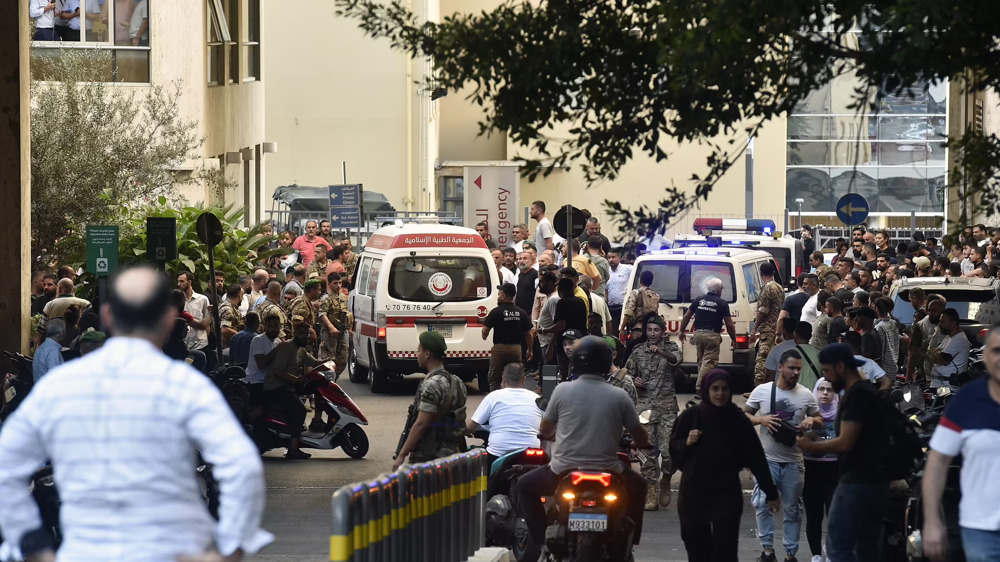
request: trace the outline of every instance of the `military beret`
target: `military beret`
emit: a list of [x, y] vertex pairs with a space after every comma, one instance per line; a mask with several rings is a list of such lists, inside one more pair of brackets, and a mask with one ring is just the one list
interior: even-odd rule
[[308, 291], [315, 288], [321, 287], [321, 282], [317, 279], [311, 278], [305, 282], [303, 286], [304, 290]]
[[655, 314], [650, 314], [644, 319], [644, 324], [653, 323], [661, 327], [661, 328], [665, 328], [665, 323], [663, 319], [659, 315]]
[[101, 331], [97, 331], [92, 328], [90, 328], [80, 336], [80, 342], [102, 342], [106, 340], [106, 334]]
[[421, 333], [419, 336], [419, 343], [426, 350], [438, 353], [443, 353], [448, 349], [443, 336], [437, 332], [427, 331]]

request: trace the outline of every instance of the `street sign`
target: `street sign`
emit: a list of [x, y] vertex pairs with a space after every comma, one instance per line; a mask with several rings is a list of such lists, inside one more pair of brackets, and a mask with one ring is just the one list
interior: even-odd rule
[[840, 198], [836, 205], [836, 210], [838, 218], [845, 224], [849, 226], [857, 225], [863, 223], [867, 218], [870, 210], [870, 206], [868, 202], [862, 195], [855, 193], [850, 193]]
[[210, 212], [203, 212], [198, 218], [196, 222], [196, 230], [198, 238], [204, 243], [211, 247], [218, 245], [223, 240], [224, 234], [221, 222], [217, 216]]
[[118, 226], [86, 226], [86, 255], [87, 271], [99, 276], [106, 276], [118, 268], [118, 258], [119, 230]]
[[361, 193], [362, 188], [361, 184], [353, 184], [349, 185], [329, 185], [329, 206], [357, 206], [362, 204]]
[[556, 212], [552, 220], [552, 224], [555, 231], [561, 236], [565, 238], [577, 238], [585, 229], [586, 219], [581, 210], [570, 205], [566, 205]]
[[161, 262], [171, 261], [177, 259], [176, 219], [171, 217], [147, 217], [146, 221], [147, 247], [147, 258], [153, 260]]
[[359, 206], [331, 206], [329, 218], [332, 230], [358, 229], [362, 227], [362, 214]]

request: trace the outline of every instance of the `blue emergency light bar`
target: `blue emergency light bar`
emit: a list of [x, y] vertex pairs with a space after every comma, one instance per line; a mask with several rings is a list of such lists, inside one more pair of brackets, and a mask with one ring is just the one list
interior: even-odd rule
[[774, 221], [767, 219], [725, 219], [699, 218], [694, 221], [694, 230], [700, 234], [707, 230], [711, 230], [713, 233], [719, 231], [736, 231], [758, 233], [770, 236], [777, 229]]

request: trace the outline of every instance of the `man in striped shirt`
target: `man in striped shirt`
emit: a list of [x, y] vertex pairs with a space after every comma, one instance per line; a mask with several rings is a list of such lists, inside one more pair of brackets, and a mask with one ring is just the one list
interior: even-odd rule
[[[58, 557], [62, 560], [169, 562], [195, 557], [235, 562], [269, 544], [274, 537], [260, 529], [265, 498], [262, 464], [258, 452], [236, 420], [226, 401], [209, 379], [185, 363], [168, 359], [159, 349], [175, 318], [168, 305], [168, 279], [151, 267], [125, 269], [114, 276], [102, 316], [115, 335], [101, 349], [54, 369], [36, 385], [0, 431], [0, 526], [5, 540], [20, 547], [22, 554], [31, 562], [55, 560], [52, 544], [27, 485], [33, 474], [47, 458], [52, 464], [61, 502], [60, 517], [63, 537]], [[219, 521], [214, 521], [207, 510], [196, 475], [196, 450], [213, 468], [220, 487]]]

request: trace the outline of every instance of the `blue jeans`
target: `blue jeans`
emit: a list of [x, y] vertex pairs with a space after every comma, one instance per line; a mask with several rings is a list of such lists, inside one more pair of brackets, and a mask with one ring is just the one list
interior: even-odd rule
[[[768, 460], [771, 476], [778, 490], [782, 504], [783, 518], [783, 543], [787, 556], [793, 556], [798, 552], [803, 510], [802, 494], [804, 483], [804, 461], [792, 462], [776, 462]], [[765, 494], [755, 479], [755, 485], [751, 498], [751, 502], [755, 509], [760, 544], [764, 550], [773, 550], [774, 538], [774, 516], [768, 508]]]
[[878, 562], [880, 558], [880, 536], [888, 503], [889, 486], [887, 482], [869, 483], [842, 482], [838, 483], [828, 515], [827, 542], [827, 555], [830, 562]]
[[1000, 531], [989, 531], [973, 529], [963, 527], [961, 530], [963, 547], [967, 562], [994, 562], [1000, 560]]

